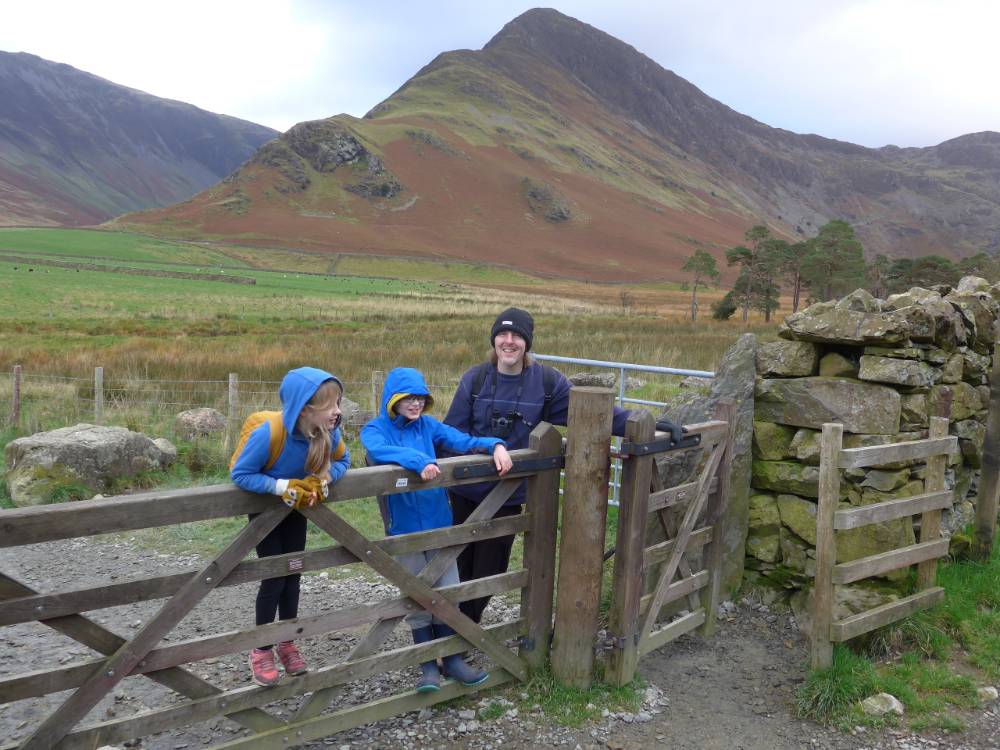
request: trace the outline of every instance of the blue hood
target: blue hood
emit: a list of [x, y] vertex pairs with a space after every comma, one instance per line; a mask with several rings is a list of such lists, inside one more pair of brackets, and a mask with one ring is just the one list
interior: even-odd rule
[[282, 404], [282, 419], [288, 434], [292, 434], [295, 430], [297, 420], [302, 410], [323, 383], [329, 380], [333, 380], [343, 389], [341, 381], [331, 374], [321, 369], [310, 367], [301, 367], [288, 372], [283, 379], [279, 389], [279, 394]]
[[381, 413], [391, 420], [396, 416], [392, 411], [392, 407], [398, 400], [407, 395], [426, 396], [427, 402], [424, 413], [430, 410], [433, 403], [433, 399], [426, 384], [422, 373], [416, 369], [403, 367], [391, 370], [387, 375], [383, 388], [381, 408]]

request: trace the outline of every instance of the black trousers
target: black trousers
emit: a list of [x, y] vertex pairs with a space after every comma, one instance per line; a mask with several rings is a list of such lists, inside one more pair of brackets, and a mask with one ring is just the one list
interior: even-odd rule
[[[514, 535], [509, 535], [470, 543], [458, 557], [457, 564], [460, 580], [464, 582], [507, 572], [514, 539]], [[448, 492], [455, 525], [463, 523], [479, 505], [450, 491]], [[473, 620], [479, 623], [491, 597], [488, 596], [464, 601], [460, 605], [461, 611]], [[515, 516], [522, 512], [522, 505], [504, 505], [495, 514], [496, 518]]]
[[[255, 614], [255, 622], [258, 626], [274, 622], [276, 613], [281, 621], [297, 617], [300, 592], [300, 573], [280, 577], [262, 580], [256, 597]], [[287, 553], [304, 551], [306, 542], [307, 519], [299, 513], [292, 511], [256, 546], [257, 557], [262, 558]], [[259, 514], [251, 514], [248, 519], [252, 520]], [[272, 645], [261, 645], [262, 650]]]

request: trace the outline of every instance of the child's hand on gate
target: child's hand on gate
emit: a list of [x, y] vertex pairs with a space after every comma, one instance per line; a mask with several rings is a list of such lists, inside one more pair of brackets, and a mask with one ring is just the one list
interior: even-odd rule
[[497, 443], [494, 448], [493, 453], [494, 463], [499, 475], [502, 476], [509, 472], [512, 467], [513, 462], [505, 446], [501, 443]]
[[433, 480], [439, 476], [441, 472], [437, 464], [431, 463], [426, 465], [420, 474], [422, 480], [427, 481]]
[[328, 482], [315, 476], [311, 475], [303, 479], [295, 479], [289, 480], [288, 486], [282, 498], [286, 505], [293, 508], [311, 507], [320, 500], [328, 497], [329, 493]]

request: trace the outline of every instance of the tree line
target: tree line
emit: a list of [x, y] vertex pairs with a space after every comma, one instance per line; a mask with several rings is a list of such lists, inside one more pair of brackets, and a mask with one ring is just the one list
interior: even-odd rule
[[[891, 294], [905, 291], [914, 286], [955, 285], [963, 275], [977, 275], [995, 283], [1000, 279], [1000, 260], [983, 251], [956, 263], [940, 255], [929, 255], [916, 258], [892, 258], [878, 253], [871, 262], [866, 262], [862, 245], [855, 235], [853, 227], [845, 221], [836, 219], [822, 226], [814, 237], [798, 242], [790, 242], [774, 236], [766, 225], [756, 225], [745, 231], [744, 244], [728, 249], [725, 254], [726, 264], [739, 270], [736, 280], [726, 295], [712, 306], [712, 318], [729, 319], [738, 312], [745, 324], [751, 310], [760, 311], [768, 323], [779, 306], [779, 298], [783, 289], [788, 289], [792, 297], [792, 313], [797, 312], [804, 299], [813, 302], [839, 298], [859, 288], [865, 288], [877, 297], [884, 298]], [[697, 320], [699, 310], [698, 290], [718, 283], [720, 275], [715, 258], [705, 250], [697, 249], [684, 263], [682, 270], [691, 275], [691, 320]]]

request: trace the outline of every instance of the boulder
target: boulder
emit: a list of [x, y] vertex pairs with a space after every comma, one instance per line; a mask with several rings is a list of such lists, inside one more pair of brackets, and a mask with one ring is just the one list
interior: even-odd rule
[[963, 379], [964, 369], [964, 356], [957, 352], [951, 356], [940, 370], [937, 381], [946, 384], [951, 384], [956, 383]]
[[972, 276], [965, 276], [959, 282], [955, 289], [956, 292], [965, 292], [991, 294], [991, 285], [987, 280], [980, 277]]
[[753, 494], [749, 500], [748, 533], [746, 548], [747, 554], [759, 560], [772, 563], [780, 561], [779, 531], [781, 523], [775, 496], [766, 494]]
[[[779, 543], [781, 551], [782, 565], [800, 580], [794, 584], [797, 588], [815, 576], [815, 561], [814, 552], [807, 543], [798, 537], [783, 525], [779, 532]], [[789, 585], [790, 581], [784, 585]]]
[[927, 404], [927, 395], [922, 393], [901, 394], [901, 406], [900, 431], [915, 431], [929, 428], [929, 420]]
[[811, 343], [803, 341], [776, 341], [759, 345], [756, 356], [756, 366], [758, 374], [765, 376], [792, 377], [799, 377], [813, 375], [816, 370], [818, 355], [817, 347]]
[[818, 466], [820, 462], [820, 456], [821, 432], [804, 428], [797, 431], [792, 441], [790, 448], [795, 458], [804, 464]]
[[116, 479], [132, 477], [143, 472], [160, 470], [170, 465], [177, 453], [162, 450], [147, 436], [124, 428], [80, 424], [13, 440], [7, 444], [5, 454], [8, 469], [6, 479], [10, 495], [15, 505], [21, 507], [49, 503], [62, 486], [89, 488], [90, 494], [110, 492]]
[[902, 703], [896, 698], [890, 694], [886, 693], [880, 693], [864, 699], [861, 703], [862, 711], [866, 714], [876, 716], [883, 716], [890, 713], [900, 716], [904, 715], [905, 709]]
[[226, 430], [227, 422], [226, 415], [213, 408], [204, 407], [187, 410], [179, 413], [175, 416], [174, 433], [178, 438], [185, 440], [193, 440], [197, 438], [220, 434]]
[[950, 418], [953, 422], [967, 419], [973, 416], [984, 407], [980, 393], [976, 388], [965, 382], [960, 382], [952, 385], [936, 385], [931, 388], [927, 400], [928, 411], [930, 415], [943, 415], [950, 401]]
[[839, 377], [856, 378], [858, 371], [858, 363], [837, 352], [829, 352], [820, 359], [818, 375], [828, 377]]
[[815, 547], [817, 539], [816, 528], [817, 503], [795, 495], [781, 494], [777, 496], [777, 504], [782, 524], [794, 532], [799, 537]]
[[345, 424], [359, 426], [364, 424], [376, 415], [360, 409], [360, 405], [347, 398], [342, 396], [340, 405], [342, 417], [342, 422]]
[[966, 330], [961, 314], [936, 291], [915, 287], [905, 293], [890, 296], [885, 303], [883, 309], [895, 313], [906, 321], [910, 340], [915, 341], [932, 342], [943, 349], [950, 351], [966, 343], [967, 337]]
[[779, 329], [779, 336], [786, 339], [824, 343], [859, 345], [874, 344], [897, 344], [907, 339], [908, 331], [906, 319], [891, 312], [863, 312], [832, 302], [821, 302], [813, 305], [800, 312], [787, 317]]
[[959, 438], [959, 447], [966, 464], [974, 468], [982, 468], [982, 455], [987, 426], [973, 418], [951, 423], [949, 432]]
[[789, 426], [766, 422], [754, 421], [753, 427], [752, 454], [754, 458], [765, 460], [780, 460], [794, 456], [794, 452], [789, 448], [795, 434], [795, 429]]
[[759, 489], [769, 490], [779, 493], [787, 493], [814, 498], [818, 497], [818, 487], [819, 471], [817, 467], [811, 466], [806, 466], [794, 461], [767, 461], [753, 460], [752, 465], [752, 487]]
[[953, 291], [944, 298], [961, 314], [966, 329], [969, 346], [983, 354], [988, 354], [995, 338], [994, 327], [998, 312], [997, 303], [989, 294]]
[[860, 484], [863, 487], [871, 487], [882, 492], [891, 492], [903, 486], [909, 479], [910, 473], [909, 469], [904, 469], [895, 470], [873, 469], [867, 472], [865, 478]]
[[937, 379], [938, 372], [930, 365], [924, 362], [912, 360], [868, 355], [863, 355], [860, 359], [858, 378], [862, 380], [900, 385], [920, 387], [930, 387]]
[[[847, 585], [833, 585], [833, 619], [841, 620], [899, 599], [901, 595], [891, 585], [884, 582], [871, 580]], [[796, 623], [802, 633], [808, 636], [812, 628], [813, 596], [814, 588], [795, 592], [790, 601]]]
[[899, 431], [900, 409], [900, 394], [892, 388], [844, 378], [817, 377], [790, 380], [768, 379], [760, 381], [757, 386], [756, 419], [821, 430], [823, 423], [840, 422], [848, 433], [894, 433]]
[[960, 351], [963, 359], [962, 379], [975, 385], [980, 385], [985, 377], [989, 374], [991, 365], [991, 357], [979, 354], [963, 347]]

